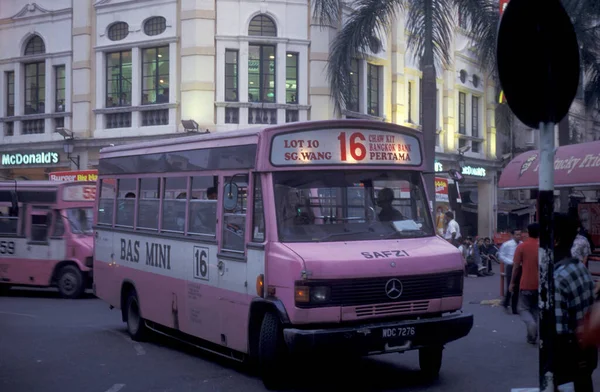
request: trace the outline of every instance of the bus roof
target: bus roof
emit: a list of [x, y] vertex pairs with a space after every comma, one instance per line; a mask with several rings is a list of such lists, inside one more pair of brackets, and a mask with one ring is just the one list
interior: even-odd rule
[[[319, 128], [325, 128], [346, 126], [349, 127], [359, 127], [388, 128], [402, 129], [402, 131], [414, 136], [420, 138], [421, 132], [407, 127], [385, 122], [371, 120], [349, 119], [339, 119], [337, 120], [328, 120], [297, 122], [278, 125], [267, 125], [242, 129], [240, 130], [219, 132], [215, 133], [207, 133], [193, 134], [176, 138], [133, 143], [116, 146], [105, 147], [100, 150], [101, 158], [104, 154], [112, 156], [126, 156], [131, 154], [135, 154], [134, 150], [144, 150], [159, 147], [179, 146], [179, 150], [195, 149], [199, 147], [198, 143], [220, 140], [223, 143], [219, 146], [238, 145], [238, 139], [253, 139], [256, 144], [260, 135], [265, 133], [280, 132]], [[140, 154], [145, 152], [139, 151]]]
[[26, 180], [18, 181], [12, 181], [0, 181], [0, 202], [5, 203], [9, 203], [17, 201], [25, 203], [54, 204], [59, 202], [78, 203], [89, 203], [94, 201], [96, 183], [88, 181], [56, 182], [58, 181], [30, 181]]
[[57, 189], [62, 186], [66, 186], [72, 184], [95, 184], [95, 182], [86, 182], [78, 181], [68, 182], [64, 182], [45, 180], [0, 180], [0, 189], [4, 190], [9, 189], [9, 190], [20, 189], [20, 190], [37, 188], [35, 189]]
[[395, 168], [423, 170], [424, 166], [421, 131], [391, 123], [369, 120], [333, 120], [299, 122], [277, 125], [268, 125], [227, 132], [194, 134], [184, 137], [107, 147], [100, 150], [99, 176], [103, 177], [111, 175], [196, 171], [253, 169], [261, 171], [292, 169], [297, 170], [307, 166], [326, 166], [330, 168], [370, 166], [373, 170]]

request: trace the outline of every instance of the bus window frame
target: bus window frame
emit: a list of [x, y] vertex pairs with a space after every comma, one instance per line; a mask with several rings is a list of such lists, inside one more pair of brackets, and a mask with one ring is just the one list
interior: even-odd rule
[[[27, 224], [26, 237], [28, 245], [37, 245], [48, 246], [50, 245], [51, 235], [53, 231], [53, 218], [52, 210], [47, 207], [45, 208], [41, 206], [34, 206], [30, 205], [28, 212], [26, 215], [29, 219], [27, 219]], [[32, 218], [35, 216], [46, 216], [47, 221], [49, 217], [49, 221], [47, 224], [46, 238], [45, 241], [37, 241], [32, 239], [32, 231], [33, 227]]]
[[[218, 218], [217, 225], [217, 231], [218, 253], [216, 257], [239, 262], [247, 263], [247, 253], [248, 245], [251, 241], [249, 225], [252, 225], [253, 203], [253, 189], [254, 183], [253, 178], [254, 170], [248, 169], [244, 170], [229, 170], [220, 172], [218, 176], [220, 186], [218, 188], [218, 199], [217, 214]], [[225, 183], [227, 183], [226, 178], [236, 178], [242, 176], [247, 176], [246, 204], [246, 208], [243, 239], [244, 239], [243, 251], [239, 251], [223, 248], [224, 242], [223, 235], [224, 213], [223, 200]]]

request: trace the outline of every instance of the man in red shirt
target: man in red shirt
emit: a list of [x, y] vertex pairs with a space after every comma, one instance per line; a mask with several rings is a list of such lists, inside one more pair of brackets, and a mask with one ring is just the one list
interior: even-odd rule
[[520, 315], [527, 328], [527, 342], [533, 345], [537, 344], [539, 310], [538, 299], [539, 273], [538, 261], [539, 243], [539, 227], [538, 223], [533, 223], [528, 226], [528, 232], [529, 238], [517, 246], [514, 257], [513, 272], [509, 290], [512, 292], [515, 288], [518, 279], [520, 279], [520, 286], [518, 309]]

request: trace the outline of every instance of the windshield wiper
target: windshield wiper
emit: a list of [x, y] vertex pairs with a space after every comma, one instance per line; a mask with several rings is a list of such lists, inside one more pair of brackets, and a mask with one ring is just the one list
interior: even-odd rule
[[328, 239], [335, 237], [350, 235], [365, 234], [373, 233], [374, 231], [373, 229], [369, 229], [369, 230], [357, 232], [351, 232], [353, 231], [338, 233], [332, 233], [325, 236], [321, 238], [317, 239], [317, 242], [322, 242]]
[[414, 238], [422, 236], [426, 236], [427, 234], [426, 232], [420, 229], [413, 229], [411, 230], [407, 230], [395, 231], [385, 236], [385, 239], [391, 238], [397, 235], [400, 235], [405, 238]]

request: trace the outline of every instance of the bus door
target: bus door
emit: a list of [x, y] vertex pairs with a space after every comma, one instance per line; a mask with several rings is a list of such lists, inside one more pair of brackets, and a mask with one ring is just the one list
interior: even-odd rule
[[221, 292], [221, 299], [218, 304], [221, 316], [221, 343], [231, 348], [243, 351], [247, 350], [245, 329], [243, 326], [247, 324], [249, 302], [247, 299], [248, 287], [255, 287], [254, 282], [247, 282], [246, 238], [247, 226], [252, 220], [246, 217], [249, 175], [245, 173], [230, 176], [221, 176], [219, 183], [224, 185], [219, 188], [220, 212], [221, 216], [220, 223], [220, 238], [218, 242], [217, 268], [218, 278], [218, 286]]
[[26, 240], [27, 238], [26, 254], [28, 270], [28, 284], [37, 285], [45, 285], [49, 284], [52, 272], [57, 261], [61, 261], [65, 255], [65, 243], [63, 238], [56, 240], [52, 238], [53, 223], [55, 216], [50, 209], [37, 208], [33, 206], [28, 206], [29, 211], [26, 215]]

